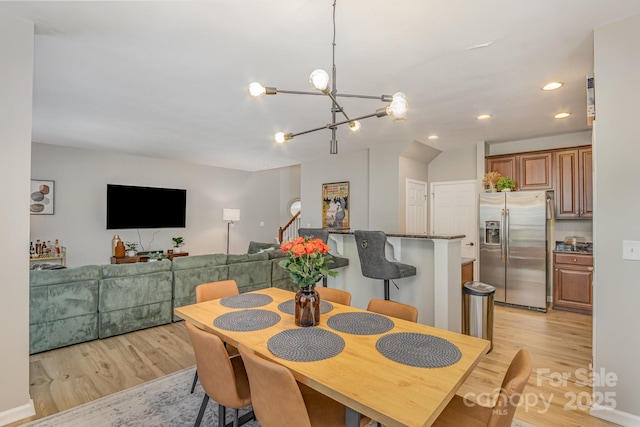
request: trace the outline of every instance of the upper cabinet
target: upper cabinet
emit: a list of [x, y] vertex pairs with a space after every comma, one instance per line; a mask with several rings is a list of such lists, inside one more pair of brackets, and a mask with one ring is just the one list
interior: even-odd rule
[[556, 219], [591, 219], [593, 215], [592, 146], [582, 146], [571, 148], [493, 156], [486, 157], [486, 171], [497, 171], [503, 176], [511, 177], [516, 183], [516, 190], [555, 190]]
[[592, 162], [592, 151], [591, 147], [578, 147], [580, 148], [559, 151], [555, 152], [556, 176], [555, 190], [556, 208], [556, 217], [559, 219], [592, 218], [593, 214], [593, 201]]
[[524, 153], [512, 155], [486, 157], [486, 171], [496, 171], [502, 175], [513, 179], [516, 184], [516, 190], [534, 190], [553, 189], [552, 170], [552, 152]]

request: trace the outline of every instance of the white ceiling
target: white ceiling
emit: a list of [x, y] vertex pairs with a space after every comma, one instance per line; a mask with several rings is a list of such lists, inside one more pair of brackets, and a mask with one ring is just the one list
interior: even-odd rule
[[[330, 100], [319, 96], [280, 95], [254, 100], [248, 96], [247, 87], [252, 80], [281, 89], [309, 91], [308, 74], [317, 67], [330, 71], [332, 60], [332, 0], [216, 0], [212, 1], [0, 2], [0, 14], [23, 18], [36, 23], [35, 52], [33, 138], [36, 142], [185, 160], [190, 162], [251, 171], [288, 166], [329, 154], [330, 130], [322, 130], [295, 138], [282, 148], [271, 140], [276, 131], [299, 132], [331, 122]], [[498, 142], [587, 130], [585, 75], [593, 70], [593, 28], [640, 13], [639, 0], [444, 0], [339, 0], [336, 12], [336, 60], [338, 93], [378, 95], [403, 91], [411, 107], [407, 121], [394, 123], [389, 117], [364, 119], [362, 133], [352, 136], [344, 126], [338, 129], [339, 153], [362, 149], [375, 144], [420, 141], [443, 151], [482, 141]], [[352, 117], [371, 113], [384, 105], [380, 101], [340, 98], [347, 113]], [[564, 81], [565, 87], [553, 92], [543, 92], [539, 87], [551, 80]], [[561, 110], [573, 113], [569, 119], [553, 120], [552, 115]], [[488, 122], [474, 119], [481, 112], [494, 115]], [[436, 142], [426, 140], [431, 133], [441, 136]]]

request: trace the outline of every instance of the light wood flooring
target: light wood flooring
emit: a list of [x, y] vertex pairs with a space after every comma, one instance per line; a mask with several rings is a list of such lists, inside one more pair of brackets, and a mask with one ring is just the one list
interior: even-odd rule
[[[591, 316], [551, 310], [547, 313], [540, 313], [502, 306], [495, 306], [494, 319], [494, 350], [486, 355], [458, 393], [488, 406], [493, 403], [487, 398], [494, 395], [513, 356], [519, 348], [525, 347], [531, 354], [534, 368], [515, 417], [536, 426], [595, 427], [616, 425], [590, 416], [587, 407], [591, 399], [591, 386], [581, 384], [580, 380], [586, 376], [591, 359]], [[28, 421], [46, 416], [165, 375], [195, 364], [193, 353], [183, 322], [171, 324], [106, 339], [93, 341], [30, 356], [30, 393], [36, 408], [36, 416], [8, 426], [18, 426]]]

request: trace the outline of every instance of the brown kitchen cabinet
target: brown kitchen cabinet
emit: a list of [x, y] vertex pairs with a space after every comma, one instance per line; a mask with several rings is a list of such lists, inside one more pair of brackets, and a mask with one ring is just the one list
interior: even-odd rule
[[574, 219], [578, 218], [591, 219], [593, 215], [593, 192], [592, 169], [592, 148], [589, 146], [566, 150], [562, 150], [555, 152], [556, 178], [555, 186], [556, 218], [561, 219]]
[[512, 155], [486, 157], [486, 171], [496, 171], [502, 175], [513, 179], [516, 184], [516, 190], [538, 190], [553, 189], [553, 182], [552, 178], [553, 170], [552, 164], [553, 158], [552, 152], [549, 151], [545, 152], [539, 152], [523, 153]]
[[592, 307], [593, 261], [593, 256], [589, 255], [569, 253], [554, 253], [553, 272], [553, 308], [559, 310], [572, 311], [587, 314], [592, 314]]

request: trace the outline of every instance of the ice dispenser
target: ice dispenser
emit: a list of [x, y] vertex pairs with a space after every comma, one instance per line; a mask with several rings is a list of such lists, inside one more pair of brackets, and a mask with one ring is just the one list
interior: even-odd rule
[[501, 244], [500, 229], [500, 221], [485, 221], [485, 244], [494, 244], [498, 245]]

